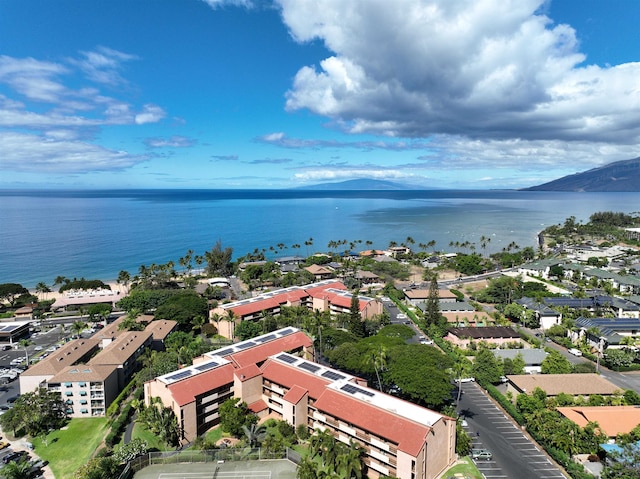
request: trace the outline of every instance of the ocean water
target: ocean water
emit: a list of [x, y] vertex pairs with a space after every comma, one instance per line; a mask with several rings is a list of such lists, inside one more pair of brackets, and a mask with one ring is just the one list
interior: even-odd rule
[[[491, 238], [486, 253], [498, 251], [513, 241], [521, 246], [537, 246], [537, 233], [547, 226], [563, 222], [570, 215], [584, 222], [596, 211], [637, 212], [640, 208], [640, 193], [581, 193], [501, 191], [323, 191], [289, 190], [112, 190], [108, 191], [0, 191], [0, 283], [15, 282], [31, 287], [41, 281], [51, 284], [56, 276], [114, 279], [122, 269], [135, 275], [140, 265], [159, 264], [178, 260], [189, 248], [202, 255], [219, 241], [234, 249], [234, 258], [264, 247], [270, 257], [327, 251], [329, 241], [362, 241], [357, 249], [365, 249], [365, 241], [373, 241], [373, 248], [386, 248], [392, 240], [402, 244], [410, 235], [417, 244], [435, 240], [437, 250], [451, 250], [449, 242], [475, 242], [480, 253], [480, 236]], [[281, 243], [287, 246], [276, 255], [268, 250]], [[312, 246], [303, 245], [312, 237]]]

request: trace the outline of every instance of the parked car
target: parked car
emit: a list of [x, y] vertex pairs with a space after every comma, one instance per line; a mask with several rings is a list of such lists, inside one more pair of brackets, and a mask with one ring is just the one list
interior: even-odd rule
[[0, 450], [2, 450], [8, 447], [9, 447], [10, 444], [9, 443], [4, 441], [0, 441]]
[[7, 464], [13, 461], [18, 461], [22, 456], [26, 454], [26, 452], [22, 451], [18, 452], [12, 452], [2, 458], [3, 464]]
[[582, 350], [580, 350], [576, 348], [572, 348], [568, 350], [569, 353], [575, 356], [579, 357], [583, 355], [581, 351]]
[[471, 455], [472, 459], [477, 460], [491, 460], [492, 458], [492, 454], [489, 450], [483, 449], [473, 449]]
[[462, 383], [473, 382], [475, 381], [475, 378], [471, 377], [466, 377], [464, 378], [456, 378], [455, 381], [456, 382]]

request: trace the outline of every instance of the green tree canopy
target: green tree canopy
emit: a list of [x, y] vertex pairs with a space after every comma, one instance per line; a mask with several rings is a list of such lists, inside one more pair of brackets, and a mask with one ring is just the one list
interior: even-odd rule
[[491, 350], [485, 347], [481, 347], [481, 348], [476, 355], [473, 363], [472, 370], [473, 377], [479, 382], [484, 383], [498, 383], [500, 380], [500, 376], [503, 375], [502, 363], [497, 359]]
[[191, 327], [193, 319], [198, 316], [208, 317], [208, 305], [207, 301], [192, 290], [185, 290], [170, 297], [161, 305], [155, 310], [155, 317], [161, 319], [176, 320], [180, 325]]
[[547, 356], [542, 362], [541, 367], [541, 372], [544, 374], [567, 374], [571, 373], [572, 369], [571, 364], [568, 359], [563, 356], [562, 354], [555, 350], [551, 350]]
[[239, 325], [235, 329], [235, 336], [241, 341], [253, 338], [262, 334], [263, 333], [263, 329], [262, 325], [258, 322], [252, 321], [241, 321]]
[[28, 290], [20, 284], [14, 283], [4, 283], [0, 285], [0, 301], [8, 301], [11, 307], [15, 306], [15, 301], [20, 295], [24, 294], [28, 294]]
[[454, 361], [434, 347], [417, 344], [410, 344], [388, 349], [388, 355], [387, 365], [388, 370], [385, 374], [386, 381], [399, 387], [403, 394], [412, 400], [427, 407], [437, 409], [450, 399], [453, 388], [450, 375], [447, 371], [452, 367]]
[[219, 408], [220, 418], [220, 423], [222, 430], [230, 434], [235, 437], [240, 438], [244, 433], [244, 426], [249, 427], [253, 424], [257, 424], [258, 420], [257, 416], [251, 413], [246, 402], [240, 402], [240, 398], [233, 398], [224, 402]]

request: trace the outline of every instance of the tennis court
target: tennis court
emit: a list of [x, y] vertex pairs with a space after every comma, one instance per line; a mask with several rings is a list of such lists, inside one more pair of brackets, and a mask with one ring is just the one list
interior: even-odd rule
[[288, 460], [265, 460], [263, 461], [237, 461], [218, 463], [213, 462], [205, 463], [187, 463], [151, 465], [141, 470], [134, 475], [134, 479], [296, 479], [296, 465]]

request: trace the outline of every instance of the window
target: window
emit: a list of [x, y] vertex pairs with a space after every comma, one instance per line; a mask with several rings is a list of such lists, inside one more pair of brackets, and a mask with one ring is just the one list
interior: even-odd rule
[[84, 405], [85, 404], [87, 404], [87, 400], [83, 399], [82, 398], [79, 402]]
[[65, 394], [67, 396], [73, 396], [73, 392], [71, 391], [66, 391]]
[[70, 382], [66, 382], [65, 381], [64, 386], [68, 388], [72, 387], [72, 383]]
[[84, 414], [88, 413], [88, 410], [86, 408], [82, 408], [81, 407], [80, 412]]
[[85, 391], [80, 391], [80, 396], [86, 396], [87, 394], [87, 392]]
[[80, 382], [79, 385], [79, 387], [86, 387], [86, 383], [84, 382]]

